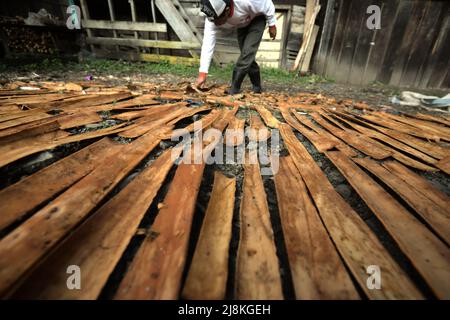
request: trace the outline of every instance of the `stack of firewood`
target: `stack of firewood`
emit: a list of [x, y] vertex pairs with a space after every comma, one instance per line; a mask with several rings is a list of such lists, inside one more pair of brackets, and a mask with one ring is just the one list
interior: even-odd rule
[[17, 26], [9, 27], [4, 26], [4, 30], [3, 28], [6, 38], [7, 45], [10, 51], [18, 53], [28, 53], [51, 54], [55, 52], [55, 48], [51, 33], [47, 31], [36, 30], [28, 27], [15, 27]]

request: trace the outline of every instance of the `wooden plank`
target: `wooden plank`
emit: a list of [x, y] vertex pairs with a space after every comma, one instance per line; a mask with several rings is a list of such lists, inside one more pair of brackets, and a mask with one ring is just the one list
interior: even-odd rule
[[60, 129], [60, 124], [55, 120], [59, 118], [57, 117], [53, 118], [48, 118], [41, 120], [34, 121], [30, 123], [25, 123], [25, 124], [12, 127], [0, 131], [0, 144], [10, 143], [17, 140], [31, 137], [51, 132]]
[[[398, 1], [395, 15], [387, 18], [388, 19], [393, 19], [392, 24], [393, 22], [392, 31], [389, 38], [387, 46], [384, 52], [384, 58], [380, 64], [381, 67], [377, 75], [376, 81], [388, 84], [392, 75], [397, 62], [398, 57], [402, 51], [403, 39], [408, 25], [414, 26], [410, 20], [414, 1]], [[406, 41], [404, 46], [408, 47]], [[385, 36], [382, 32], [380, 36]]]
[[[449, 121], [442, 117], [438, 116], [434, 116], [426, 114], [418, 113], [413, 116], [410, 117], [412, 117], [424, 120], [427, 120], [435, 122], [448, 126], [450, 126], [450, 121]], [[409, 116], [411, 115], [406, 115]]]
[[240, 236], [236, 266], [235, 291], [235, 298], [239, 300], [270, 300], [283, 298], [279, 268], [274, 239], [266, 197], [258, 163], [254, 164], [244, 164], [244, 176], [243, 191], [240, 208]]
[[249, 119], [250, 123], [249, 138], [250, 141], [266, 141], [270, 138], [271, 134], [269, 130], [266, 127], [259, 116], [255, 114], [251, 114]]
[[304, 125], [311, 129], [312, 130], [334, 142], [335, 145], [337, 149], [346, 154], [347, 156], [352, 157], [357, 156], [357, 154], [353, 149], [343, 142], [325, 130], [313, 124], [307, 117], [296, 112], [294, 112], [295, 117]]
[[307, 191], [306, 187], [295, 166], [290, 156], [280, 158], [280, 164], [279, 171], [274, 177], [280, 215], [293, 282], [297, 299], [315, 300], [320, 299], [332, 300], [339, 299], [358, 299], [359, 296], [346, 269], [329, 236]]
[[208, 107], [202, 106], [203, 107], [189, 108], [185, 108], [177, 109], [157, 119], [152, 116], [140, 118], [140, 122], [126, 130], [120, 133], [119, 136], [127, 138], [134, 138], [144, 134], [156, 128], [166, 125], [170, 126], [174, 124], [180, 120], [191, 116], [196, 113], [208, 110]]
[[139, 163], [155, 147], [159, 144], [160, 140], [157, 136], [157, 132], [146, 135], [130, 144], [124, 145], [120, 151], [113, 150], [113, 154], [104, 155], [105, 159], [104, 165], [99, 166], [86, 176], [11, 232], [0, 241], [0, 296], [5, 295], [30, 269], [74, 228], [78, 225], [109, 191]]
[[440, 240], [413, 216], [380, 186], [355, 164], [349, 159], [339, 152], [327, 152], [327, 156], [344, 176], [365, 202], [381, 222], [402, 250], [426, 281], [438, 298], [445, 299], [450, 298], [450, 287], [449, 283], [450, 279], [450, 252], [445, 244]]
[[337, 82], [348, 82], [352, 80], [349, 77], [351, 73], [351, 68], [354, 54], [357, 46], [358, 40], [362, 26], [363, 26], [367, 16], [365, 12], [368, 6], [364, 6], [364, 1], [359, 1], [350, 1], [350, 8], [343, 32], [342, 45], [337, 60], [337, 69], [334, 76]]
[[[450, 150], [433, 143], [427, 142], [413, 136], [391, 129], [383, 127], [380, 125], [376, 125], [372, 123], [367, 121], [363, 121], [361, 116], [355, 114], [347, 113], [345, 114], [351, 116], [353, 121], [356, 121], [366, 126], [368, 126], [391, 137], [425, 153], [437, 159], [441, 159], [449, 154]], [[369, 120], [373, 122], [378, 120]]]
[[245, 119], [241, 119], [236, 117], [234, 117], [230, 122], [226, 131], [225, 130], [225, 134], [224, 143], [228, 146], [238, 146], [245, 142], [244, 125], [245, 127]]
[[361, 115], [361, 117], [374, 123], [394, 130], [414, 136], [422, 138], [429, 140], [434, 140], [439, 141], [440, 137], [434, 133], [426, 132], [425, 131], [397, 121], [390, 119], [386, 117], [382, 117], [371, 114]]
[[[115, 20], [114, 5], [112, 0], [107, 0], [109, 12], [110, 18], [110, 19], [113, 23]], [[113, 30], [113, 37], [116, 38], [117, 38], [117, 31], [115, 30]], [[116, 51], [119, 51], [119, 47], [117, 46], [115, 47]]]
[[[48, 150], [65, 143], [64, 139], [70, 138], [68, 133], [61, 130], [56, 130], [35, 136], [27, 137], [9, 143], [4, 145], [0, 144], [0, 167], [4, 166], [24, 157], [38, 152]], [[78, 135], [80, 140], [92, 138], [92, 133], [88, 133], [88, 137], [84, 134]], [[109, 133], [101, 132], [100, 135], [105, 135]], [[60, 142], [54, 142], [58, 139], [61, 139]]]
[[228, 274], [228, 259], [232, 228], [232, 221], [234, 206], [236, 183], [236, 178], [229, 178], [216, 170], [214, 177], [214, 182], [210, 200], [206, 211], [201, 230], [194, 254], [182, 293], [183, 299], [196, 300], [223, 300], [225, 297]]
[[86, 41], [89, 44], [105, 45], [106, 46], [110, 45], [135, 46], [155, 48], [178, 49], [197, 49], [201, 47], [197, 42], [177, 41], [152, 40], [136, 39], [119, 38], [99, 37], [93, 37], [91, 38], [87, 38]]
[[354, 161], [361, 166], [368, 170], [384, 182], [388, 186], [392, 189], [412, 207], [431, 227], [431, 228], [449, 244], [450, 242], [450, 216], [447, 208], [442, 208], [416, 190], [400, 178], [397, 177], [381, 165], [367, 158], [355, 158]]
[[197, 65], [199, 62], [199, 58], [186, 57], [174, 56], [159, 54], [140, 53], [133, 51], [122, 51], [118, 52], [104, 51], [96, 52], [96, 57], [121, 60], [137, 61], [154, 62], [167, 62], [171, 64], [176, 64]]
[[382, 163], [382, 166], [389, 170], [392, 174], [402, 179], [407, 183], [443, 209], [448, 209], [450, 206], [450, 198], [445, 194], [439, 190], [434, 186], [426, 179], [415, 173], [399, 163], [395, 161], [386, 161]]
[[167, 32], [167, 25], [164, 23], [151, 23], [143, 22], [121, 21], [95, 20], [86, 19], [81, 20], [83, 28], [97, 29], [118, 30], [138, 31], [151, 32]]
[[[437, 160], [407, 145], [384, 134], [362, 126], [355, 123], [351, 122], [340, 116], [338, 112], [334, 112], [333, 116], [353, 127], [356, 130], [370, 137], [384, 142], [394, 147], [412, 155], [428, 163], [433, 164], [437, 163]], [[412, 166], [418, 169], [424, 170], [424, 169], [428, 170], [429, 166], [425, 166], [421, 163], [415, 160], [408, 157], [409, 159], [407, 164]], [[395, 150], [396, 149], [392, 149], [393, 157], [400, 153]], [[406, 159], [403, 156], [402, 159]]]
[[355, 131], [354, 132], [350, 132], [331, 125], [318, 114], [313, 112], [311, 115], [316, 122], [326, 129], [332, 134], [341, 139], [351, 146], [368, 155], [376, 159], [384, 159], [392, 155], [392, 152], [378, 146], [371, 139], [360, 134]]
[[255, 105], [254, 107], [261, 117], [266, 125], [271, 128], [278, 128], [279, 122], [272, 114], [271, 112], [264, 107], [262, 106], [257, 106]]
[[[315, 203], [324, 224], [342, 258], [358, 283], [367, 296], [372, 299], [416, 299], [423, 298], [421, 294], [384, 248], [378, 239], [355, 211], [344, 200], [335, 190], [328, 179], [305, 148], [297, 139], [289, 127], [282, 124], [280, 130], [284, 142]], [[367, 277], [366, 270], [369, 265], [378, 265], [383, 272], [383, 284], [381, 290], [369, 290], [366, 285]]]
[[[134, 0], [128, 0], [128, 2], [130, 6], [131, 12], [132, 22], [136, 22], [136, 10]], [[139, 33], [136, 31], [134, 31], [134, 35], [135, 39], [138, 39], [139, 37]], [[135, 51], [140, 52], [140, 49], [138, 48], [135, 49], [137, 50]]]
[[387, 113], [383, 112], [384, 113], [374, 113], [382, 117], [387, 117], [399, 122], [403, 123], [408, 125], [436, 135], [445, 140], [450, 141], [450, 128], [443, 126], [427, 121], [415, 119], [408, 117], [400, 116]]
[[[189, 42], [197, 45], [196, 46], [188, 49], [197, 49], [201, 47], [199, 39], [196, 36], [188, 23], [182, 16], [175, 6], [174, 1], [162, 0], [155, 0], [155, 4], [164, 17], [176, 34], [181, 41]], [[193, 57], [197, 57], [198, 55], [194, 50], [190, 50], [190, 52]]]
[[[85, 222], [37, 268], [25, 282], [13, 295], [13, 299], [96, 299], [99, 295], [130, 241], [135, 234], [140, 223], [165, 179], [174, 161], [181, 152], [181, 148], [167, 150], [149, 166], [145, 169], [122, 190], [99, 209]], [[74, 264], [79, 266], [82, 271], [82, 290], [67, 290], [66, 283], [67, 279], [66, 266]]]
[[104, 156], [103, 152], [112, 149], [117, 149], [117, 145], [107, 138], [105, 138], [85, 148], [39, 171], [0, 191], [0, 218], [0, 230], [2, 230], [13, 222], [19, 219], [46, 200], [51, 198], [83, 177], [90, 173]]
[[154, 236], [145, 239], [133, 259], [118, 289], [114, 298], [119, 300], [126, 299], [143, 299], [160, 300], [177, 299], [181, 285], [181, 279], [186, 259], [190, 231], [195, 208], [196, 199], [202, 178], [205, 164], [190, 164], [180, 163], [175, 175], [150, 231]]
[[326, 137], [306, 128], [297, 121], [290, 113], [287, 107], [280, 106], [280, 110], [284, 119], [285, 119], [287, 123], [307, 138], [314, 146], [318, 152], [322, 153], [327, 150], [331, 149], [336, 146], [336, 141], [332, 141]]
[[300, 67], [300, 74], [304, 75], [305, 74], [310, 70], [310, 64], [315, 45], [319, 30], [319, 26], [315, 25], [313, 25], [313, 27], [309, 45], [306, 49], [305, 55], [302, 63]]
[[100, 116], [95, 112], [79, 112], [81, 113], [72, 114], [60, 117], [57, 121], [59, 124], [61, 129], [65, 129], [82, 126], [88, 124], [90, 124], [102, 121], [102, 117]]
[[235, 116], [239, 108], [236, 106], [237, 107], [233, 107], [233, 109], [224, 111], [223, 116], [212, 124], [212, 128], [214, 128], [222, 132], [227, 127], [230, 122]]
[[436, 165], [436, 167], [437, 167], [446, 173], [450, 175], [450, 156], [447, 156], [439, 161]]
[[36, 121], [38, 120], [47, 119], [53, 117], [53, 116], [44, 112], [39, 112], [41, 113], [35, 113], [31, 115], [25, 117], [21, 117], [19, 118], [6, 121], [0, 123], [0, 130], [3, 130], [17, 126], [23, 125], [25, 124], [29, 124], [33, 125], [37, 123]]
[[97, 106], [110, 103], [114, 104], [120, 101], [132, 96], [128, 93], [120, 93], [108, 94], [110, 93], [103, 95], [95, 95], [80, 99], [69, 102], [65, 101], [61, 101], [54, 104], [50, 105], [49, 110], [54, 110], [61, 109], [67, 112], [72, 111], [76, 111], [82, 108]]
[[147, 109], [140, 111], [136, 111], [124, 112], [111, 117], [115, 119], [126, 120], [131, 120], [143, 117], [150, 118], [154, 118], [155, 120], [164, 115], [164, 113], [171, 112], [187, 106], [187, 102], [179, 102], [175, 103], [153, 106]]
[[303, 40], [297, 56], [291, 69], [291, 71], [295, 71], [303, 64], [308, 47], [312, 45], [312, 38], [314, 26], [315, 21], [321, 7], [318, 2], [314, 0], [314, 9], [309, 20], [305, 20], [305, 27]]
[[[81, 9], [82, 11], [82, 15], [85, 19], [89, 19], [90, 17], [90, 15], [86, 1], [87, 0], [80, 0]], [[88, 37], [92, 37], [93, 35], [93, 34], [92, 30], [87, 29], [86, 32]], [[95, 52], [94, 48], [96, 48], [92, 45], [90, 45], [91, 52]], [[82, 17], [77, 17], [80, 18]]]
[[181, 136], [187, 132], [195, 132], [207, 129], [208, 128], [217, 120], [222, 117], [223, 110], [217, 109], [213, 109], [212, 111], [205, 116], [198, 120], [181, 129], [177, 129], [172, 132], [164, 137], [163, 136], [163, 140], [166, 139], [170, 139], [179, 136]]

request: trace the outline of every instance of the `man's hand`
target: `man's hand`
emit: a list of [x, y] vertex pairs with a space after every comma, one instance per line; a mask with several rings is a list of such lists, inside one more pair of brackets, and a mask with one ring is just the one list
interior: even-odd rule
[[197, 79], [195, 85], [196, 88], [202, 88], [206, 81], [207, 73], [203, 72], [199, 72], [198, 78]]
[[276, 25], [272, 25], [274, 26], [269, 26], [269, 34], [272, 40], [275, 40], [277, 32], [277, 30]]

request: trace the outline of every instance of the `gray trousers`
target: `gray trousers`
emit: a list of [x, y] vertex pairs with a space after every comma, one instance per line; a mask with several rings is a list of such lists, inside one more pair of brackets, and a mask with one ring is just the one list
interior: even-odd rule
[[237, 37], [239, 46], [241, 53], [237, 61], [236, 62], [235, 69], [241, 70], [242, 72], [246, 73], [259, 70], [259, 67], [255, 60], [255, 57], [259, 47], [264, 31], [266, 25], [266, 21], [265, 16], [256, 16], [247, 27], [237, 29]]

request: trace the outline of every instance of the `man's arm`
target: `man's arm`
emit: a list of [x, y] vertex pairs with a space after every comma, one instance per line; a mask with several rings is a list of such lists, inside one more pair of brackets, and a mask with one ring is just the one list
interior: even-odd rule
[[210, 66], [214, 51], [216, 40], [216, 29], [215, 24], [205, 19], [205, 24], [203, 40], [201, 52], [200, 65], [200, 72], [208, 73], [209, 68]]
[[261, 14], [265, 16], [266, 18], [267, 25], [269, 26], [269, 31], [270, 37], [271, 37], [273, 41], [276, 37], [276, 26], [275, 7], [272, 0], [257, 0], [251, 2], [256, 15], [260, 15]]
[[203, 40], [201, 52], [199, 74], [195, 85], [200, 88], [206, 81], [206, 79], [211, 62], [213, 56], [216, 40], [216, 29], [215, 24], [205, 19], [205, 24]]

